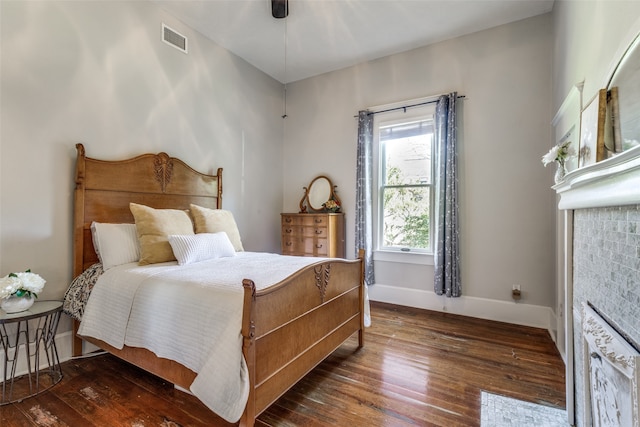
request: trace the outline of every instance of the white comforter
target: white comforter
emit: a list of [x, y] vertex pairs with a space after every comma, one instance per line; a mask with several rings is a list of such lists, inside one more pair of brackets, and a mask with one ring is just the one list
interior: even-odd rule
[[241, 330], [243, 295], [242, 280], [246, 278], [253, 280], [258, 290], [276, 284], [303, 267], [324, 259], [307, 257], [291, 257], [265, 253], [240, 252], [234, 257], [222, 258], [181, 266], [174, 262], [142, 266], [127, 264], [109, 269], [99, 278], [88, 301], [78, 333], [99, 339], [119, 349], [126, 346], [147, 348], [158, 356], [176, 361], [198, 373], [189, 390], [212, 410], [228, 421], [235, 422], [240, 418], [246, 404], [249, 390], [249, 381], [242, 352]]

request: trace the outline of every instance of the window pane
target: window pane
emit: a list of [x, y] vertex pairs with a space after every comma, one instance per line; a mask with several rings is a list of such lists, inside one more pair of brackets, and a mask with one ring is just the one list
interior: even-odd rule
[[[404, 137], [409, 132], [397, 130], [409, 126], [405, 125], [398, 125], [381, 128], [381, 143], [383, 144], [384, 162], [384, 173], [385, 185], [402, 185], [431, 184], [431, 159], [432, 127], [425, 125], [415, 129], [420, 131]], [[393, 135], [399, 138], [389, 139]], [[387, 139], [382, 139], [386, 133]]]
[[423, 249], [430, 249], [430, 225], [429, 221], [430, 203], [429, 197], [430, 187], [404, 187], [400, 188], [383, 188], [383, 246], [400, 248], [405, 247]]

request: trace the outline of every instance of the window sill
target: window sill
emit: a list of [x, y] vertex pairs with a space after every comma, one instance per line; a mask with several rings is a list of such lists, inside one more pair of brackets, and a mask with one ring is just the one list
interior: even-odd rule
[[427, 253], [384, 251], [378, 251], [374, 251], [373, 257], [374, 261], [378, 261], [400, 263], [424, 265], [434, 265], [433, 255]]

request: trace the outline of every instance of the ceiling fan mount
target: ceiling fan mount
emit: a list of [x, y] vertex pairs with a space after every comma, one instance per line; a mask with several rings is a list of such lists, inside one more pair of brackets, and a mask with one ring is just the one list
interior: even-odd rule
[[273, 18], [281, 19], [287, 17], [289, 12], [288, 5], [288, 0], [271, 0], [272, 14]]

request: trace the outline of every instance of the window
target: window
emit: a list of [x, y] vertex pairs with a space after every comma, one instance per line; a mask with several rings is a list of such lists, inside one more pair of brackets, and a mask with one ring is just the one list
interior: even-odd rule
[[432, 253], [432, 218], [434, 154], [433, 140], [434, 124], [433, 126], [434, 103], [410, 109], [406, 111], [402, 109], [388, 113], [378, 114], [374, 119], [374, 134], [377, 171], [377, 200], [373, 200], [377, 206], [377, 251]]

